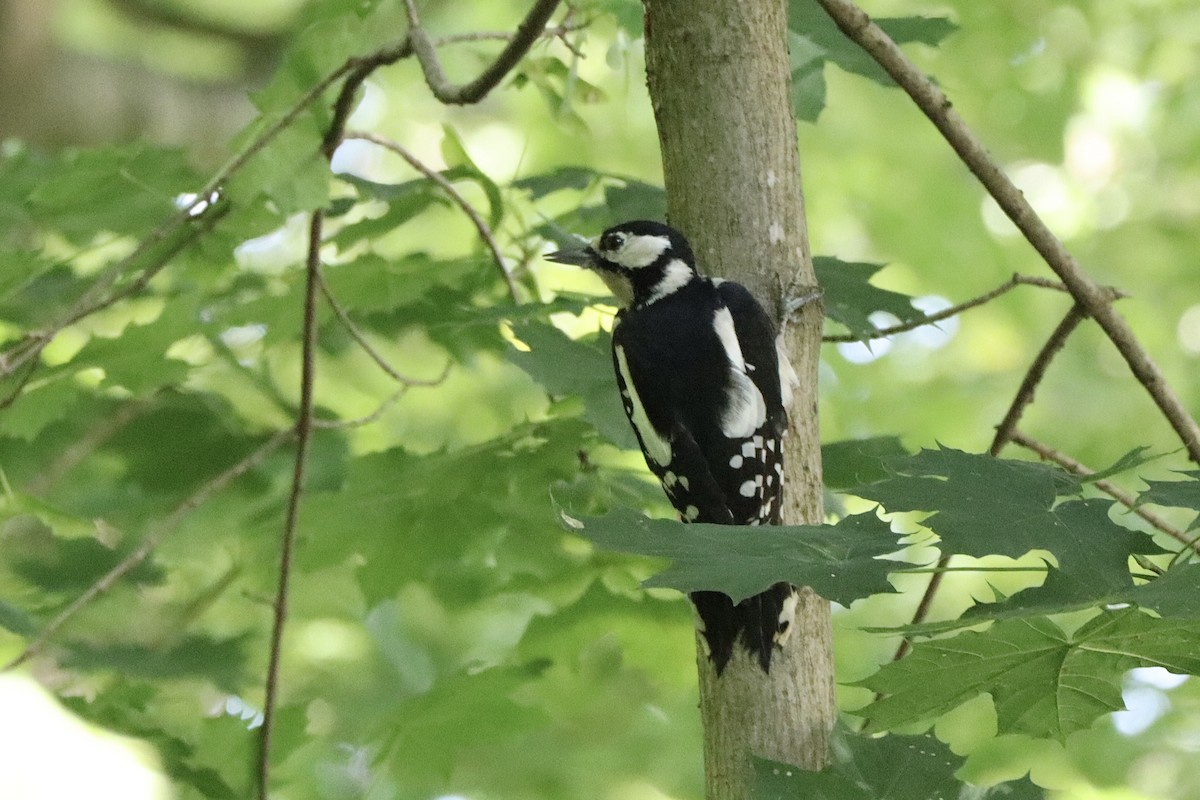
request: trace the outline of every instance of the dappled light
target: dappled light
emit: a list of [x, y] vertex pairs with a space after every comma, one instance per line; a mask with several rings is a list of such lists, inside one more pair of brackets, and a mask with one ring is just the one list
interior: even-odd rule
[[[788, 177], [747, 152], [745, 196], [719, 183], [753, 138], [746, 129], [672, 164], [721, 199], [747, 199], [719, 219], [693, 215], [706, 198], [665, 191], [662, 151], [682, 140], [650, 100], [644, 8], [640, 0], [395, 0], [96, 0], [56, 3], [13, 0], [0, 13], [0, 443], [0, 799], [5, 800], [224, 798], [482, 800], [690, 800], [713, 795], [705, 776], [693, 592], [719, 592], [739, 602], [781, 582], [811, 588], [832, 603], [833, 671], [828, 677], [834, 761], [819, 774], [767, 759], [747, 767], [763, 797], [857, 800], [1011, 796], [1060, 800], [1192, 800], [1200, 795], [1200, 448], [1200, 14], [1193, 0], [1113, 1], [860, 0], [876, 31], [844, 0], [791, 0], [776, 106], [797, 123], [804, 214], [755, 211]], [[638, 450], [647, 434], [615, 382], [611, 339], [621, 305], [613, 275], [546, 258], [624, 222], [668, 215], [695, 249], [698, 272], [749, 284], [769, 316], [763, 353], [789, 353], [810, 396], [791, 407], [786, 498], [812, 495], [810, 524], [751, 527], [683, 523]], [[717, 341], [723, 369], [763, 379], [733, 322], [708, 312], [690, 349], [654, 363], [684, 362]], [[716, 383], [675, 393], [709, 397], [723, 436], [745, 416]], [[716, 103], [689, 110], [691, 135], [728, 111]], [[735, 49], [703, 53], [703, 69], [750, 60]], [[671, 420], [668, 454], [691, 433], [691, 420]], [[798, 454], [802, 430], [819, 428], [821, 449]], [[765, 652], [785, 652], [765, 627]]]

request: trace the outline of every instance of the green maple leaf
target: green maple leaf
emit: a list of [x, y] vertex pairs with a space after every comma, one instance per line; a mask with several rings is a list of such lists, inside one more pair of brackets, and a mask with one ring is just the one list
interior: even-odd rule
[[818, 282], [825, 293], [823, 300], [825, 313], [828, 318], [845, 326], [853, 336], [866, 340], [875, 337], [877, 328], [869, 319], [870, 314], [881, 311], [891, 314], [902, 322], [910, 322], [923, 318], [924, 314], [911, 305], [912, 297], [876, 287], [869, 280], [885, 266], [880, 264], [844, 262], [830, 256], [817, 256], [812, 260]]
[[917, 644], [906, 658], [886, 666], [859, 684], [887, 696], [854, 713], [870, 720], [871, 730], [930, 720], [981, 694], [990, 694], [996, 707], [998, 734], [1020, 733], [1063, 740], [1071, 733], [1089, 727], [1100, 715], [1123, 708], [1121, 692], [1123, 675], [1134, 667], [1159, 666], [1183, 675], [1200, 671], [1200, 623], [1194, 619], [1158, 620], [1133, 608], [1101, 613], [1070, 636], [1046, 618], [999, 622], [986, 632], [967, 632], [951, 638]]
[[780, 580], [810, 587], [822, 597], [846, 605], [867, 595], [893, 591], [886, 574], [897, 563], [879, 558], [897, 550], [897, 535], [873, 513], [844, 517], [836, 525], [750, 527], [695, 523], [685, 525], [679, 521], [649, 518], [636, 511], [622, 508], [602, 517], [577, 519], [563, 515], [568, 528], [606, 549], [671, 559], [668, 567], [647, 581], [645, 585], [671, 587], [683, 592], [712, 589], [729, 595], [735, 602], [758, 593]]
[[834, 763], [819, 771], [810, 771], [775, 762], [756, 760], [756, 800], [925, 800], [968, 796], [976, 800], [994, 797], [1010, 800], [1030, 800], [1043, 797], [1042, 791], [1026, 778], [989, 787], [970, 787], [968, 795], [956, 774], [966, 760], [954, 754], [948, 746], [929, 734], [872, 736], [855, 733], [840, 723], [834, 730], [830, 748]]
[[895, 474], [885, 480], [852, 489], [852, 494], [881, 503], [888, 511], [933, 511], [922, 523], [940, 536], [943, 552], [979, 557], [996, 554], [1017, 558], [1037, 548], [1053, 552], [1063, 573], [1075, 580], [1116, 588], [1132, 588], [1127, 562], [1130, 553], [1163, 553], [1148, 535], [1119, 526], [1108, 517], [1111, 501], [1096, 499], [1072, 500], [1054, 505], [1059, 495], [1079, 492], [1079, 482], [1065, 472], [1049, 466], [968, 453], [944, 447], [937, 450], [924, 450], [913, 456], [889, 459], [886, 466]]

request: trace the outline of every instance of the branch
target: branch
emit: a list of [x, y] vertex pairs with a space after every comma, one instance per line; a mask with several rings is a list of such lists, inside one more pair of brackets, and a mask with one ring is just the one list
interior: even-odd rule
[[276, 596], [267, 670], [262, 724], [260, 734], [258, 760], [259, 800], [268, 800], [271, 743], [278, 692], [278, 684], [283, 630], [287, 619], [290, 582], [300, 500], [303, 490], [306, 462], [313, 422], [313, 392], [315, 375], [316, 321], [316, 297], [319, 280], [320, 254], [324, 212], [318, 209], [311, 215], [306, 266], [306, 283], [302, 333], [303, 340], [300, 403], [295, 430], [297, 442], [292, 481], [281, 545], [279, 576]]
[[946, 95], [908, 59], [891, 39], [851, 0], [817, 0], [842, 31], [868, 53], [906, 91], [1026, 238], [1063, 282], [1078, 305], [1100, 325], [1181, 440], [1193, 461], [1200, 463], [1200, 428], [1167, 383], [1159, 368], [1139, 343], [1124, 318], [1113, 309], [1103, 288], [1081, 269], [1068, 251], [1037, 214], [1023, 194], [989, 155], [980, 141], [952, 108]]
[[25, 486], [25, 491], [32, 495], [39, 496], [45, 494], [64, 476], [80, 464], [96, 450], [135, 419], [154, 405], [156, 399], [144, 398], [130, 401], [122, 405], [100, 420], [97, 424], [60, 452], [56, 458], [43, 470], [32, 478]]
[[277, 49], [287, 38], [287, 31], [261, 31], [229, 24], [197, 14], [188, 13], [186, 5], [178, 5], [147, 0], [106, 0], [116, 11], [130, 18], [134, 24], [148, 22], [189, 34], [212, 37], [230, 41], [247, 50], [253, 50], [257, 53], [270, 49]]
[[232, 484], [237, 479], [262, 463], [293, 436], [294, 431], [290, 429], [275, 434], [257, 449], [198, 489], [171, 512], [142, 542], [139, 546], [97, 581], [45, 626], [17, 657], [4, 666], [0, 671], [12, 670], [39, 654], [60, 629], [86, 607], [114, 586], [123, 577], [146, 560], [160, 543], [175, 530], [192, 511]]
[[1078, 304], [1070, 309], [1051, 334], [1028, 369], [1008, 410], [998, 427], [988, 452], [993, 456], [997, 456], [1010, 439], [1025, 409], [1033, 400], [1037, 386], [1041, 382], [1052, 359], [1064, 346], [1068, 337], [1085, 317], [1085, 313]]
[[[138, 278], [118, 290], [105, 294], [117, 280], [127, 266], [148, 252], [172, 231], [165, 231], [161, 237], [153, 233], [127, 257], [108, 269], [85, 292], [68, 312], [47, 328], [26, 334], [21, 340], [0, 356], [0, 378], [6, 377], [25, 364], [33, 361], [59, 332], [84, 318], [113, 305], [120, 300], [139, 292], [177, 255], [188, 246], [213, 228], [228, 211], [228, 206], [212, 207], [211, 201], [202, 212], [195, 213], [188, 219], [195, 224], [143, 269]], [[5, 400], [4, 406], [10, 404], [19, 392], [19, 387], [17, 392]], [[200, 202], [199, 198], [190, 208], [196, 208]], [[29, 379], [26, 375], [21, 386]]]
[[[1103, 479], [1094, 481], [1096, 487], [1113, 498], [1156, 529], [1200, 553], [1200, 542], [1148, 509], [1138, 505], [1135, 497], [1109, 481]], [[1088, 477], [1094, 474], [1093, 470], [1068, 455], [1017, 430], [1012, 430], [1010, 437], [1011, 441], [1036, 453], [1041, 459], [1055, 463], [1069, 472], [1082, 477]]]
[[434, 379], [415, 379], [400, 373], [373, 347], [350, 317], [348, 313], [333, 294], [324, 277], [323, 271], [318, 270], [317, 277], [319, 289], [333, 310], [335, 314], [351, 336], [376, 364], [393, 379], [405, 386], [436, 386], [444, 380], [449, 371], [452, 362], [448, 362], [441, 375]]
[[[1007, 442], [1011, 440], [1017, 424], [1026, 407], [1032, 402], [1036, 388], [1043, 378], [1051, 360], [1061, 350], [1070, 334], [1084, 318], [1085, 314], [1079, 305], [1074, 305], [1051, 334], [1029, 368], [1003, 420], [999, 426], [988, 452], [993, 456], [997, 456]], [[946, 553], [938, 559], [935, 570], [913, 615], [911, 624], [915, 625], [924, 621], [939, 589], [952, 557]], [[910, 648], [909, 638], [904, 636], [893, 657], [893, 661], [903, 658]]]
[[1066, 287], [1061, 283], [1037, 277], [1014, 274], [1009, 280], [995, 289], [973, 299], [912, 321], [885, 328], [878, 329], [867, 337], [850, 334], [827, 335], [822, 337], [822, 342], [858, 342], [890, 336], [909, 331], [953, 317], [965, 311], [982, 305], [1008, 292], [1020, 285], [1030, 285], [1066, 292]]
[[455, 204], [467, 215], [491, 254], [493, 261], [502, 275], [514, 303], [520, 304], [519, 292], [512, 275], [506, 264], [491, 230], [486, 221], [443, 175], [422, 162], [413, 154], [398, 143], [376, 134], [364, 132], [351, 132], [347, 138], [369, 141], [390, 150], [399, 155], [415, 169], [443, 189]]
[[546, 24], [559, 4], [559, 0], [537, 0], [525, 18], [518, 26], [513, 37], [493, 62], [474, 81], [458, 85], [451, 83], [445, 75], [437, 56], [434, 43], [422, 27], [414, 0], [405, 0], [410, 26], [408, 40], [423, 72], [427, 84], [436, 98], [444, 104], [459, 105], [475, 103], [487, 95], [522, 58], [537, 39], [544, 35]]
[[[135, 264], [155, 246], [187, 224], [217, 213], [212, 206], [212, 198], [219, 193], [219, 189], [277, 136], [288, 127], [341, 76], [355, 67], [362, 60], [353, 57], [329, 73], [297, 100], [296, 104], [256, 139], [221, 168], [196, 195], [196, 200], [165, 220], [145, 237], [131, 253], [105, 270], [62, 320], [41, 331], [30, 334], [7, 352], [0, 355], [0, 378], [10, 374], [30, 357], [36, 356], [55, 335], [68, 325], [111, 304], [103, 295], [119, 276]], [[152, 273], [143, 280], [135, 281], [133, 291], [123, 291], [120, 296], [127, 296], [141, 289], [177, 250], [173, 250], [168, 257], [145, 268]], [[24, 352], [18, 359], [11, 356], [11, 351], [27, 346], [30, 341], [36, 342], [32, 352]]]

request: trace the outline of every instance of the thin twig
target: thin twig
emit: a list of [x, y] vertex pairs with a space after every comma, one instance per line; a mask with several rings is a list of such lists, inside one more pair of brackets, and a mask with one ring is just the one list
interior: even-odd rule
[[260, 800], [268, 800], [271, 740], [277, 702], [283, 631], [287, 620], [289, 592], [300, 500], [302, 494], [307, 456], [313, 424], [313, 392], [315, 379], [316, 319], [316, 301], [320, 260], [320, 251], [324, 214], [319, 208], [311, 214], [306, 265], [306, 282], [302, 329], [302, 366], [299, 409], [295, 430], [297, 442], [292, 481], [281, 544], [278, 585], [274, 605], [274, 617], [270, 641], [258, 759], [258, 793]]
[[946, 95], [906, 57], [896, 44], [850, 0], [817, 0], [842, 31], [870, 55], [909, 95], [940, 132], [1001, 208], [1067, 287], [1074, 300], [1100, 325], [1181, 440], [1193, 461], [1200, 463], [1200, 427], [1167, 383], [1159, 368], [1138, 341], [1124, 318], [1112, 307], [1108, 293], [1080, 268], [1073, 257], [1037, 214], [1025, 196], [990, 156], [981, 142], [953, 109]]
[[[107, 290], [115, 283], [122, 270], [115, 267], [109, 269], [81, 296], [67, 313], [47, 328], [29, 333], [0, 357], [0, 378], [6, 377], [22, 365], [34, 361], [59, 332], [86, 317], [110, 307], [119, 301], [140, 291], [180, 252], [214, 227], [228, 210], [224, 206], [191, 218], [195, 224], [181, 237], [143, 269], [138, 278], [122, 288], [107, 294]], [[135, 252], [142, 254], [148, 253], [151, 248], [139, 246]], [[8, 406], [15, 397], [15, 393], [4, 405]], [[121, 264], [130, 262], [127, 257]]]
[[350, 317], [346, 310], [333, 294], [324, 277], [323, 270], [318, 270], [317, 277], [319, 289], [339, 320], [350, 335], [375, 363], [387, 374], [399, 383], [409, 386], [435, 386], [443, 381], [450, 368], [450, 362], [448, 362], [441, 375], [434, 379], [417, 379], [402, 374], [383, 357], [372, 345]]
[[[1070, 334], [1086, 316], [1079, 305], [1074, 305], [1048, 338], [1029, 368], [1003, 420], [998, 427], [989, 450], [992, 456], [997, 456], [1010, 439], [1023, 412], [1032, 400], [1037, 386], [1043, 378], [1051, 360], [1062, 348]], [[952, 554], [943, 554], [939, 558], [921, 599], [913, 613], [911, 624], [915, 625], [924, 621], [941, 586], [944, 574], [949, 570]], [[904, 658], [910, 648], [910, 640], [904, 636], [893, 657], [894, 661]]]
[[1024, 411], [1033, 400], [1036, 389], [1044, 377], [1047, 369], [1054, 356], [1062, 349], [1070, 335], [1086, 316], [1084, 310], [1078, 305], [1073, 305], [1053, 331], [1029, 367], [1007, 412], [998, 426], [989, 451], [992, 456], [997, 456], [1010, 439]]
[[470, 104], [477, 102], [489, 93], [515, 66], [537, 40], [545, 34], [546, 24], [559, 4], [559, 0], [538, 0], [516, 29], [515, 33], [498, 57], [471, 82], [457, 85], [450, 82], [442, 69], [434, 44], [422, 26], [413, 0], [405, 0], [410, 26], [408, 38], [431, 92], [440, 102], [450, 105]]
[[437, 379], [409, 385], [402, 385], [388, 397], [378, 405], [376, 409], [364, 416], [347, 420], [328, 420], [314, 419], [313, 424], [314, 428], [324, 430], [342, 430], [365, 426], [376, 421], [414, 386], [421, 386], [426, 387], [440, 385], [448, 376], [453, 362], [448, 362]]
[[115, 586], [122, 578], [146, 560], [162, 541], [175, 530], [192, 511], [232, 484], [237, 479], [259, 465], [293, 437], [294, 431], [290, 429], [277, 433], [244, 458], [203, 485], [181, 503], [148, 534], [138, 547], [93, 584], [45, 626], [20, 654], [6, 665], [0, 671], [11, 670], [38, 655], [61, 628], [92, 602]]
[[[227, 162], [196, 194], [196, 200], [165, 220], [145, 237], [130, 254], [106, 269], [92, 286], [58, 322], [26, 338], [36, 337], [41, 340], [36, 349], [37, 353], [66, 326], [109, 305], [103, 295], [116, 279], [159, 243], [190, 222], [196, 222], [217, 211], [212, 208], [212, 198], [226, 182], [244, 167], [252, 157], [260, 152], [344, 74], [356, 66], [360, 59], [354, 58], [348, 60], [325, 76], [297, 100], [296, 104], [242, 151]], [[7, 354], [0, 354], [0, 378], [10, 373], [22, 362], [16, 362]], [[156, 261], [146, 269], [158, 272], [162, 264]], [[196, 210], [202, 202], [207, 204], [208, 211], [198, 214]], [[138, 290], [145, 286], [145, 281], [134, 282]], [[124, 292], [122, 297], [132, 293]]]
[[68, 446], [43, 470], [25, 484], [25, 491], [32, 495], [41, 496], [51, 489], [64, 476], [80, 464], [114, 435], [157, 402], [153, 397], [133, 400], [124, 404], [103, 418], [93, 427]]
[[[1200, 553], [1200, 545], [1188, 534], [1153, 512], [1138, 504], [1134, 496], [1107, 480], [1101, 479], [1093, 482], [1096, 488], [1106, 493], [1156, 529]], [[1094, 474], [1094, 470], [1066, 454], [1017, 430], [1012, 430], [1010, 438], [1012, 442], [1032, 451], [1044, 460], [1054, 463], [1074, 474], [1085, 478]]]
[[1027, 285], [1053, 289], [1066, 292], [1066, 288], [1062, 283], [1032, 276], [1014, 274], [1010, 279], [995, 289], [973, 299], [912, 321], [884, 328], [879, 328], [868, 335], [842, 334], [822, 336], [822, 341], [828, 343], [858, 342], [890, 336], [909, 331], [953, 317], [967, 310], [983, 305], [1021, 285]]
[[438, 185], [469, 218], [491, 255], [507, 286], [510, 295], [515, 303], [520, 304], [519, 292], [511, 272], [504, 260], [494, 236], [488, 224], [478, 212], [444, 176], [418, 159], [408, 150], [398, 143], [377, 134], [365, 132], [352, 132], [347, 134], [346, 138], [368, 141], [383, 147], [397, 154], [424, 176]]

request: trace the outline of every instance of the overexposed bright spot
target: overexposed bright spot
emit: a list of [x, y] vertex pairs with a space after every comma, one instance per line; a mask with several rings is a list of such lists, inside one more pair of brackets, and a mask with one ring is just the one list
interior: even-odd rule
[[1129, 678], [1138, 683], [1164, 690], [1173, 689], [1185, 683], [1188, 679], [1187, 675], [1171, 673], [1163, 667], [1151, 667], [1135, 668], [1129, 671]]
[[301, 261], [304, 257], [307, 247], [306, 235], [308, 223], [307, 215], [293, 215], [284, 226], [260, 237], [248, 240], [237, 246], [234, 251], [235, 260], [239, 268], [249, 271], [272, 275], [279, 275], [288, 267]]
[[225, 345], [232, 349], [236, 349], [256, 343], [264, 337], [267, 331], [267, 326], [263, 324], [252, 324], [248, 325], [230, 327], [221, 332], [220, 338]]
[[[1077, 234], [1084, 225], [1089, 209], [1084, 197], [1075, 197], [1061, 170], [1051, 165], [1039, 162], [1018, 164], [1009, 170], [1010, 177], [1016, 186], [1025, 196], [1034, 209], [1060, 237], [1069, 238]], [[994, 236], [1007, 238], [1018, 236], [1019, 232], [991, 197], [987, 196], [983, 201], [981, 211], [984, 224]]]
[[264, 719], [264, 714], [260, 709], [247, 703], [243, 698], [236, 696], [229, 696], [225, 700], [222, 708], [218, 709], [216, 713], [236, 717], [246, 723], [247, 730], [252, 730], [262, 726]]
[[81, 720], [60, 706], [55, 698], [30, 679], [14, 674], [0, 675], [0, 759], [0, 797], [15, 800], [61, 800], [65, 798], [86, 798], [90, 800], [163, 800], [171, 796], [169, 783], [155, 767], [153, 749], [145, 744], [106, 732]]
[[1184, 311], [1177, 325], [1177, 338], [1181, 347], [1190, 354], [1200, 355], [1200, 305], [1193, 305]]
[[518, 175], [528, 142], [526, 136], [519, 130], [510, 125], [492, 121], [468, 133], [459, 132], [472, 159], [485, 174], [499, 178], [512, 179]]
[[[838, 343], [837, 348], [842, 357], [851, 363], [860, 364], [869, 363], [882, 357], [890, 351], [893, 345], [892, 341], [888, 338], [881, 337], [871, 339], [866, 342]], [[875, 329], [880, 330], [898, 325], [901, 321], [894, 315], [888, 312], [878, 311], [868, 315], [868, 319]]]
[[200, 195], [193, 193], [184, 193], [175, 197], [174, 204], [178, 209], [187, 211], [188, 216], [195, 217], [202, 214], [220, 199], [220, 192], [214, 191], [209, 194], [207, 198], [201, 198]]
[[890, 340], [880, 338], [866, 342], [838, 343], [837, 348], [839, 353], [846, 361], [856, 364], [866, 364], [885, 356], [892, 346]]
[[1067, 126], [1064, 148], [1065, 161], [1064, 165], [1071, 178], [1093, 188], [1100, 188], [1109, 182], [1117, 168], [1117, 150], [1109, 133], [1092, 118], [1085, 116], [1075, 116]]
[[374, 143], [360, 139], [347, 139], [337, 147], [330, 161], [331, 170], [336, 174], [348, 174], [369, 180], [381, 181], [384, 177], [383, 172], [383, 164], [387, 151]]
[[1113, 70], [1097, 70], [1086, 77], [1083, 91], [1084, 107], [1089, 115], [1102, 125], [1110, 129], [1143, 130], [1160, 90], [1158, 84], [1137, 81], [1132, 75]]
[[377, 128], [384, 118], [388, 107], [386, 93], [369, 80], [363, 83], [363, 90], [358, 103], [351, 113], [347, 123], [347, 130], [369, 130]]
[[1171, 708], [1171, 701], [1165, 691], [1177, 687], [1186, 681], [1188, 676], [1172, 673], [1161, 667], [1132, 668], [1127, 675], [1126, 686], [1122, 694], [1126, 709], [1113, 714], [1113, 724], [1117, 731], [1128, 736], [1140, 734]]
[[[959, 328], [959, 318], [955, 316], [937, 322], [933, 324], [922, 326], [904, 335], [907, 340], [930, 349], [939, 349], [953, 339]], [[947, 309], [953, 305], [948, 299], [937, 295], [927, 295], [914, 298], [911, 302], [914, 307], [927, 315], [931, 315]]]
[[1169, 709], [1171, 703], [1162, 691], [1152, 687], [1136, 686], [1124, 690], [1122, 695], [1126, 708], [1112, 714], [1112, 722], [1118, 732], [1127, 736], [1134, 736], [1144, 731]]

